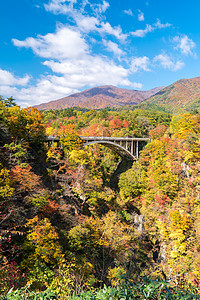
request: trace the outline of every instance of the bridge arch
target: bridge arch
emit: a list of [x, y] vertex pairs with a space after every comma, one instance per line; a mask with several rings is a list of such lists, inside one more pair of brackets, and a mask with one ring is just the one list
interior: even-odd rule
[[109, 141], [101, 140], [97, 141], [92, 141], [84, 143], [84, 146], [87, 146], [95, 144], [100, 144], [105, 146], [109, 148], [114, 152], [121, 156], [124, 159], [133, 161], [137, 161], [137, 158], [131, 153], [122, 146], [113, 142]]

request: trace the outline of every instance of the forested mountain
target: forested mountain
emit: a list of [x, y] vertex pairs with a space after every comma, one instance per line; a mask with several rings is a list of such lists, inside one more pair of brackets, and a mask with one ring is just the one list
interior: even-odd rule
[[105, 86], [93, 88], [58, 100], [36, 106], [40, 110], [58, 109], [77, 106], [90, 109], [99, 109], [109, 107], [120, 107], [127, 106], [145, 109], [154, 109], [170, 113], [182, 113], [191, 111], [200, 108], [200, 77], [189, 79], [182, 79], [166, 87], [160, 87], [147, 91], [138, 91], [123, 89], [111, 86]]
[[119, 107], [125, 105], [133, 105], [137, 104], [155, 94], [164, 87], [159, 87], [146, 91], [141, 91], [131, 90], [119, 88], [112, 86], [100, 86], [98, 87], [92, 88], [79, 93], [74, 94], [64, 98], [35, 106], [40, 110], [61, 109], [77, 106], [86, 108], [91, 109], [99, 109], [107, 107]]
[[166, 112], [173, 113], [182, 113], [191, 111], [195, 109], [200, 109], [200, 77], [189, 79], [182, 79], [174, 83], [160, 91], [155, 95], [151, 97], [142, 103], [139, 107], [145, 109], [151, 108], [152, 109], [158, 109]]
[[[43, 116], [36, 108], [22, 109], [14, 104], [12, 100], [5, 101], [1, 97], [0, 106], [0, 263], [0, 299], [38, 299], [57, 299], [122, 299], [165, 299], [169, 295], [168, 299], [199, 299], [200, 271], [200, 141], [200, 114], [196, 112], [173, 116], [169, 114], [153, 110], [116, 111], [98, 110], [83, 111], [73, 108], [58, 111], [45, 111]], [[150, 136], [151, 140], [141, 152], [139, 160], [127, 171], [121, 174], [118, 185], [113, 189], [110, 184], [110, 179], [120, 161], [120, 157], [107, 148], [99, 145], [85, 147], [79, 135], [98, 135], [103, 133], [109, 136]], [[45, 135], [60, 135], [60, 144], [48, 145]], [[104, 290], [97, 290], [105, 285]]]

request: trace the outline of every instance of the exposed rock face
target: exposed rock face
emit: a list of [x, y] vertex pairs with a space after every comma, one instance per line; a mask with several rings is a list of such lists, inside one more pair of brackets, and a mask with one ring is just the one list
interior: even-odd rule
[[134, 216], [134, 224], [137, 228], [140, 233], [142, 234], [144, 229], [145, 218], [144, 215], [140, 215], [136, 214]]

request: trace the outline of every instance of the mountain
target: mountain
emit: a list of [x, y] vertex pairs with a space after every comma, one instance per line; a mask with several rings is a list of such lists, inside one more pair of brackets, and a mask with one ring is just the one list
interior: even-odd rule
[[155, 94], [163, 89], [163, 87], [159, 87], [149, 90], [145, 91], [141, 91], [131, 90], [119, 88], [112, 86], [107, 85], [88, 89], [82, 92], [73, 94], [69, 96], [53, 101], [34, 106], [40, 110], [61, 109], [77, 106], [92, 109], [99, 109], [107, 107], [117, 107], [125, 105], [135, 105], [141, 102]]
[[200, 109], [200, 77], [189, 79], [182, 79], [168, 86], [161, 90], [156, 94], [152, 96], [146, 100], [142, 103], [137, 106], [140, 108], [145, 108], [143, 109], [153, 108], [174, 114], [178, 113], [182, 113], [196, 109]]

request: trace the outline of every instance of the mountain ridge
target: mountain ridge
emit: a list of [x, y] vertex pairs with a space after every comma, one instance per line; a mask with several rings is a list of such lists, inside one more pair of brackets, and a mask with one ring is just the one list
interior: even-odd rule
[[126, 105], [136, 105], [140, 103], [158, 92], [165, 87], [157, 87], [149, 90], [143, 91], [132, 90], [119, 88], [111, 85], [103, 85], [105, 86], [100, 86], [88, 89], [78, 93], [76, 93], [60, 99], [51, 101], [47, 103], [44, 103], [33, 106], [40, 110], [61, 109], [77, 106], [92, 109], [99, 109], [107, 107], [118, 107]]
[[133, 104], [136, 108], [147, 109], [155, 109], [174, 114], [188, 112], [196, 109], [200, 110], [200, 76], [195, 78], [185, 79], [181, 79], [173, 83], [166, 87], [159, 87], [145, 91], [139, 91], [119, 88], [111, 85], [107, 85], [91, 88], [81, 92], [56, 100], [41, 104], [36, 106], [39, 110], [60, 109], [77, 106], [90, 109], [101, 109], [107, 107], [115, 108]]
[[179, 113], [183, 113], [191, 111], [195, 109], [200, 109], [200, 77], [196, 77], [189, 79], [181, 79], [166, 87], [165, 88], [138, 105], [138, 107], [144, 109], [153, 108], [174, 114]]

